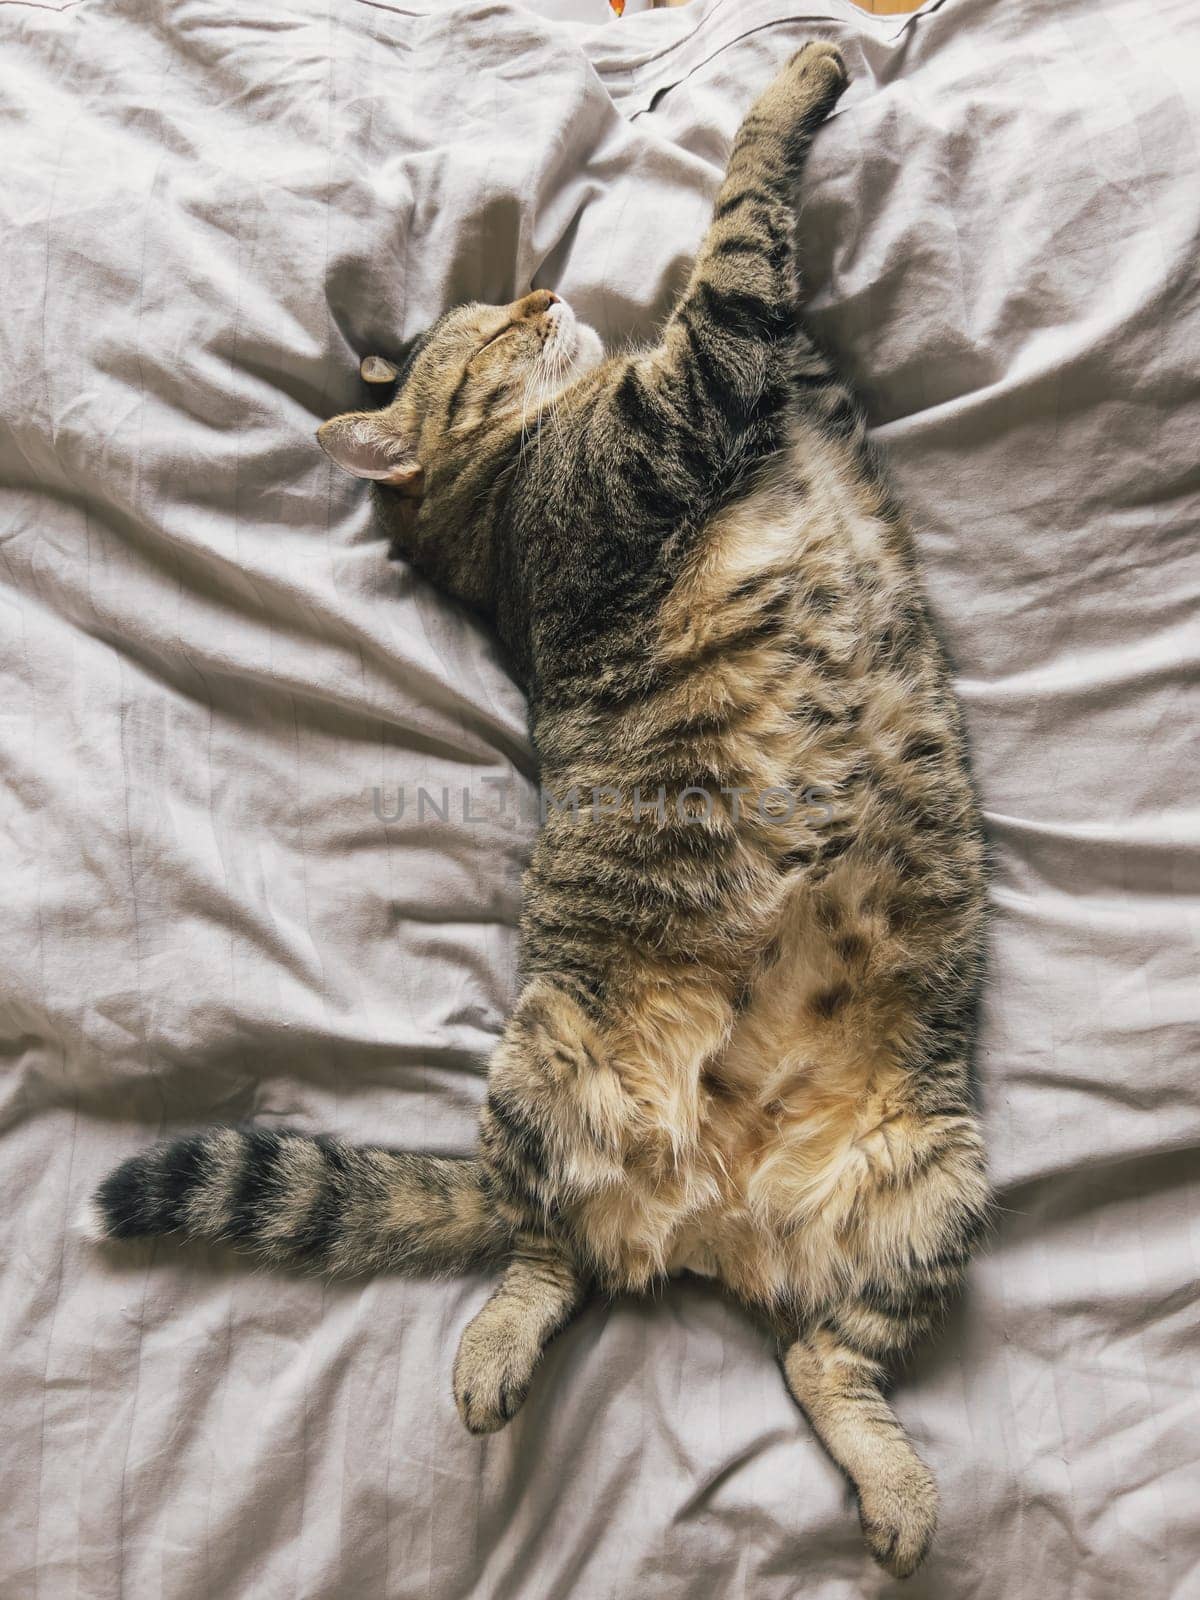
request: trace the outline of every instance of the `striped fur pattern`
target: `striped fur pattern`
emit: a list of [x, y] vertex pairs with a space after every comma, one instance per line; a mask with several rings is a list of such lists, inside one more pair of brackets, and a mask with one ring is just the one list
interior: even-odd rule
[[[454, 309], [406, 353], [388, 404], [326, 423], [321, 444], [345, 469], [375, 481], [395, 550], [494, 624], [524, 680], [544, 787], [564, 803], [549, 807], [527, 875], [522, 934], [523, 992], [491, 1064], [475, 1160], [450, 1161], [253, 1131], [203, 1134], [127, 1162], [97, 1195], [100, 1230], [117, 1237], [170, 1231], [242, 1244], [272, 1263], [309, 1262], [329, 1271], [442, 1270], [496, 1260], [505, 1275], [463, 1338], [453, 1380], [463, 1420], [477, 1433], [501, 1426], [520, 1404], [542, 1350], [589, 1288], [640, 1292], [685, 1269], [717, 1279], [776, 1333], [790, 1390], [857, 1490], [866, 1542], [886, 1569], [903, 1577], [920, 1563], [936, 1524], [936, 1488], [883, 1396], [886, 1372], [954, 1296], [988, 1207], [982, 1143], [968, 1096], [967, 1051], [982, 948], [983, 854], [958, 715], [916, 578], [908, 533], [869, 450], [855, 400], [803, 328], [793, 246], [797, 181], [810, 140], [847, 81], [837, 50], [821, 42], [802, 49], [746, 116], [691, 281], [654, 347], [612, 359], [547, 290], [505, 306]], [[563, 796], [605, 799], [576, 820]]]
[[513, 1233], [486, 1199], [478, 1161], [355, 1147], [324, 1136], [316, 1138], [262, 1128], [226, 1129], [186, 1137], [155, 1147], [118, 1168], [104, 1181], [93, 1201], [92, 1230], [119, 1240], [170, 1233], [248, 1248], [278, 1266], [298, 1262], [340, 1276], [399, 1270], [427, 1273], [455, 1271], [505, 1261], [513, 1248]]

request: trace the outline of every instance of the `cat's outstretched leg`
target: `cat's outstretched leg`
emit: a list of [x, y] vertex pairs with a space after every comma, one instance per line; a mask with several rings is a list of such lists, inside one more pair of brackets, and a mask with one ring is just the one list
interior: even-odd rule
[[788, 1386], [830, 1455], [849, 1477], [857, 1493], [863, 1534], [874, 1558], [893, 1576], [904, 1579], [917, 1569], [927, 1552], [936, 1528], [938, 1496], [934, 1477], [916, 1452], [882, 1392], [884, 1373], [879, 1363], [858, 1352], [825, 1327], [795, 1341], [784, 1353], [783, 1366]]
[[822, 386], [830, 376], [829, 366], [800, 326], [795, 244], [797, 187], [806, 155], [816, 132], [848, 84], [843, 58], [833, 45], [819, 40], [803, 48], [755, 101], [738, 132], [708, 230], [686, 288], [656, 347], [629, 359], [619, 381], [604, 389], [584, 439], [590, 449], [603, 449], [614, 467], [608, 483], [624, 486], [608, 509], [628, 527], [673, 525], [702, 512], [740, 470], [783, 447], [793, 421], [799, 384]]
[[731, 300], [742, 317], [718, 316], [717, 322], [746, 341], [769, 345], [791, 333], [786, 313], [795, 303], [794, 242], [798, 180], [814, 136], [849, 83], [841, 53], [831, 43], [816, 40], [800, 49], [754, 102], [738, 131], [708, 229], [675, 320], [686, 324], [689, 315], [701, 318], [714, 301]]
[[498, 1288], [464, 1331], [454, 1366], [454, 1394], [462, 1420], [472, 1434], [492, 1433], [503, 1427], [520, 1408], [546, 1344], [567, 1324], [584, 1297], [587, 1285], [564, 1248], [549, 1238], [523, 1235]]

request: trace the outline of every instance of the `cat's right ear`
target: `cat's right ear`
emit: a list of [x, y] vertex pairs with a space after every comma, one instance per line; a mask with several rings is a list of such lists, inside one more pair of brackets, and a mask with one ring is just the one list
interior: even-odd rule
[[408, 439], [396, 431], [385, 411], [346, 413], [328, 420], [317, 431], [318, 442], [334, 462], [345, 471], [357, 477], [377, 481], [397, 487], [419, 496], [423, 485], [423, 471]]

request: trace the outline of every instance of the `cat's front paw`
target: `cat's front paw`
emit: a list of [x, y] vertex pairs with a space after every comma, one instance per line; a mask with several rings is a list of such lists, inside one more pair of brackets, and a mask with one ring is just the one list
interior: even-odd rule
[[790, 59], [786, 70], [796, 79], [817, 84], [828, 82], [843, 88], [849, 83], [849, 75], [839, 48], [830, 41], [816, 40], [803, 45]]
[[791, 58], [781, 77], [787, 88], [794, 115], [810, 122], [821, 119], [830, 111], [849, 83], [849, 75], [839, 48], [827, 41], [819, 40], [806, 44]]
[[464, 1332], [455, 1363], [453, 1380], [456, 1405], [465, 1426], [474, 1436], [497, 1432], [516, 1414], [524, 1400], [540, 1355], [540, 1346], [530, 1347], [514, 1337], [502, 1320], [487, 1317], [486, 1309]]

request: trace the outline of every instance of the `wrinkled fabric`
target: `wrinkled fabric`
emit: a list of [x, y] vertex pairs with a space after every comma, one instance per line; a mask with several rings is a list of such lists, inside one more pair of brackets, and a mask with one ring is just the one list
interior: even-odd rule
[[2, 1600], [344, 1600], [514, 1600], [853, 1599], [892, 1591], [864, 1553], [847, 1489], [794, 1408], [759, 1334], [702, 1284], [588, 1310], [552, 1348], [521, 1417], [486, 1442], [465, 1435], [449, 1397], [452, 1353], [486, 1281], [333, 1283], [266, 1276], [215, 1251], [89, 1246], [71, 1220], [108, 1167], [164, 1131], [241, 1118], [436, 1151], [469, 1148], [485, 1063], [514, 997], [515, 922], [531, 827], [515, 807], [534, 779], [519, 694], [485, 631], [385, 556], [364, 487], [332, 469], [312, 440], [319, 420], [360, 402], [359, 356], [392, 353], [452, 301], [553, 285], [612, 342], [649, 336], [686, 277], [737, 121], [754, 93], [807, 37], [841, 41], [854, 84], [816, 143], [801, 199], [802, 252], [816, 330], [859, 385], [913, 522], [932, 604], [955, 665], [994, 857], [993, 920], [976, 1071], [1000, 1205], [962, 1306], [898, 1388], [897, 1406], [943, 1486], [942, 1532], [913, 1600], [1183, 1600], [1200, 1594], [1196, 1168], [1200, 1139], [1198, 714], [1200, 25], [1188, 0], [945, 0], [913, 18], [874, 18], [839, 0], [713, 0], [588, 26], [505, 5], [97, 0], [56, 7], [0, 4], [2, 394], [0, 1096], [0, 1386], [7, 1426], [0, 1518]]

